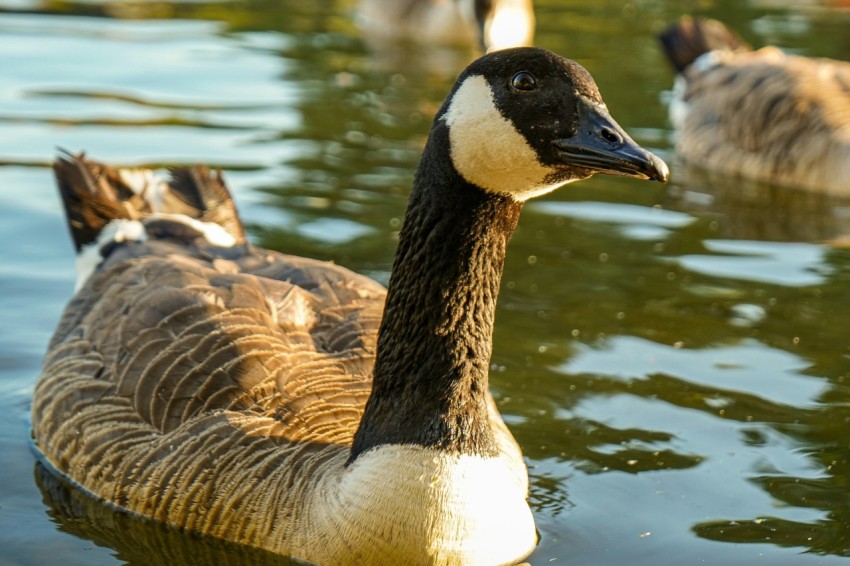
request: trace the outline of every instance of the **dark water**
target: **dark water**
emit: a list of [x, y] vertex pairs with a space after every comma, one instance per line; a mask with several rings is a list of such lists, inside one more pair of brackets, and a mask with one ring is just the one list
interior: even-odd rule
[[[802, 54], [850, 58], [850, 13], [811, 2], [537, 0], [538, 44], [577, 60], [594, 74], [614, 116], [641, 142], [669, 158], [675, 176], [668, 186], [605, 178], [574, 185], [527, 206], [510, 250], [497, 320], [492, 386], [508, 423], [524, 449], [532, 476], [532, 503], [542, 539], [531, 564], [830, 564], [850, 555], [850, 249], [850, 201], [715, 178], [675, 163], [664, 101], [672, 80], [652, 35], [683, 11], [699, 10], [729, 22], [755, 44], [775, 43]], [[140, 3], [0, 0], [0, 467], [0, 564], [256, 564], [280, 562], [272, 557], [134, 521], [72, 495], [40, 474], [27, 447], [28, 403], [45, 345], [73, 286], [73, 257], [48, 167], [59, 146], [122, 164], [214, 163], [224, 168], [255, 242], [288, 252], [330, 259], [386, 282], [413, 169], [434, 112], [470, 53], [456, 50], [400, 48], [377, 51], [362, 39], [351, 17], [354, 0]]]

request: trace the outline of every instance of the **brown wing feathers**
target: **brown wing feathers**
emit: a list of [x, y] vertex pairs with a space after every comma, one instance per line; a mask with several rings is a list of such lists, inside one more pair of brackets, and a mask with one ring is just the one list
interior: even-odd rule
[[[128, 246], [119, 244], [69, 304], [53, 340], [33, 400], [33, 432], [36, 444], [53, 466], [107, 500], [137, 512], [221, 537], [224, 529], [245, 531], [225, 537], [264, 547], [277, 528], [285, 538], [293, 522], [275, 523], [276, 514], [285, 510], [281, 497], [296, 507], [310, 480], [298, 470], [335, 458], [343, 464], [370, 390], [375, 343], [385, 292], [379, 284], [331, 264], [249, 248], [183, 247], [153, 238]], [[153, 211], [149, 201], [129, 188], [119, 171], [78, 156], [59, 159], [55, 169], [77, 248], [95, 240], [105, 224], [113, 218], [142, 219]], [[218, 222], [244, 240], [243, 228], [222, 179], [201, 167], [175, 170], [161, 206], [171, 213], [179, 209], [204, 222]], [[197, 501], [207, 502], [203, 517], [197, 515]], [[218, 522], [226, 511], [229, 523]], [[231, 511], [244, 507], [243, 515]]]

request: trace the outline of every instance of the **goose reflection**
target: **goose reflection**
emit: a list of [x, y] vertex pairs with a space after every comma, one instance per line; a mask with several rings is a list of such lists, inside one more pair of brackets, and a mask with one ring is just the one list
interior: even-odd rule
[[148, 520], [111, 507], [91, 497], [50, 473], [41, 463], [36, 463], [33, 470], [34, 479], [50, 517], [60, 530], [113, 550], [116, 557], [128, 566], [147, 566], [158, 564], [174, 566], [191, 566], [221, 564], [232, 566], [293, 566], [301, 563], [254, 548], [229, 543], [220, 539], [187, 533], [174, 527]]
[[717, 221], [713, 226], [716, 230], [716, 236], [731, 239], [788, 242], [811, 242], [838, 243], [850, 236], [850, 198], [778, 186], [745, 179], [730, 177], [682, 162], [676, 162], [674, 180], [662, 203], [664, 207], [701, 216], [715, 216]]

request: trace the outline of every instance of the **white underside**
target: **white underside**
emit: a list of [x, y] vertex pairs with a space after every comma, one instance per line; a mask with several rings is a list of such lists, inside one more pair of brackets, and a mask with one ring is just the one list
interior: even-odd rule
[[312, 505], [315, 510], [315, 535], [325, 541], [316, 548], [294, 553], [322, 564], [477, 564], [488, 565], [514, 563], [523, 559], [534, 549], [537, 539], [533, 518], [526, 500], [526, 470], [512, 469], [505, 459], [446, 454], [437, 450], [413, 446], [389, 445], [373, 449], [363, 454], [338, 477], [332, 475], [317, 487]]

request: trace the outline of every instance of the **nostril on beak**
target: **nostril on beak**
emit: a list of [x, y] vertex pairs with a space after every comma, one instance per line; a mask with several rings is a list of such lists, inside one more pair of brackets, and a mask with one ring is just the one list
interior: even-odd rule
[[621, 136], [616, 132], [606, 127], [602, 127], [599, 134], [606, 142], [613, 144], [621, 144], [623, 141]]

